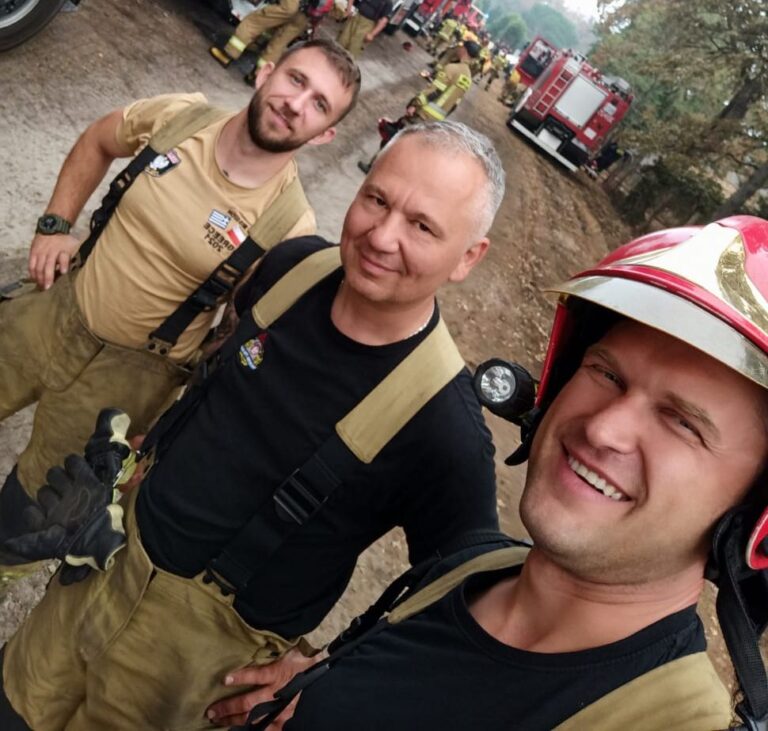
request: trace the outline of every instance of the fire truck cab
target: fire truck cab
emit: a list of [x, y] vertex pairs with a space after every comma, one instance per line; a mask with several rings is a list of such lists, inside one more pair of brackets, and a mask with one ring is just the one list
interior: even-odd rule
[[508, 125], [533, 141], [569, 169], [573, 171], [599, 153], [629, 109], [633, 100], [629, 85], [624, 79], [608, 77], [590, 65], [582, 55], [570, 50], [558, 50], [553, 59], [531, 87], [526, 90], [516, 105], [508, 120]]
[[558, 48], [542, 36], [538, 34], [520, 53], [516, 67], [522, 86], [531, 87], [552, 61], [558, 52]]

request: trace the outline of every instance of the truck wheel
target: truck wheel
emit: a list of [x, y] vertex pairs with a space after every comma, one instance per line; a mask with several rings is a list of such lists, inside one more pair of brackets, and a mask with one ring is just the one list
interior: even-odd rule
[[42, 29], [60, 10], [66, 0], [0, 0], [0, 51], [7, 50], [23, 42]]

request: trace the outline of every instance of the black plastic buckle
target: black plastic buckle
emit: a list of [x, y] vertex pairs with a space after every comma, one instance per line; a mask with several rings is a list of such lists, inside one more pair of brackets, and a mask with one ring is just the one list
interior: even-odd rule
[[226, 597], [237, 593], [236, 588], [222, 577], [213, 569], [209, 563], [205, 568], [202, 580], [204, 584], [208, 584], [215, 583], [219, 588], [222, 596]]
[[296, 469], [278, 488], [273, 495], [276, 511], [281, 519], [287, 522], [292, 521], [301, 526], [318, 511], [327, 500], [326, 496], [318, 497], [313, 489], [300, 480], [300, 469]]

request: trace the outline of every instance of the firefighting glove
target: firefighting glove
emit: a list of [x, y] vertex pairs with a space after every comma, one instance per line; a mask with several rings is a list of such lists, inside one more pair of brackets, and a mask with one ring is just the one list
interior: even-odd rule
[[54, 467], [47, 474], [48, 483], [38, 493], [35, 503], [26, 508], [22, 517], [25, 524], [24, 533], [5, 542], [5, 547], [31, 561], [50, 558], [60, 558], [64, 563], [60, 572], [60, 582], [65, 585], [84, 579], [92, 569], [107, 570], [111, 564], [114, 554], [126, 543], [122, 522], [122, 508], [114, 502], [115, 493], [113, 486], [121, 474], [123, 458], [129, 456], [130, 449], [125, 440], [125, 434], [129, 421], [126, 415], [115, 410], [103, 410], [99, 415], [95, 432], [86, 446], [88, 461], [77, 455], [66, 457], [64, 468]]

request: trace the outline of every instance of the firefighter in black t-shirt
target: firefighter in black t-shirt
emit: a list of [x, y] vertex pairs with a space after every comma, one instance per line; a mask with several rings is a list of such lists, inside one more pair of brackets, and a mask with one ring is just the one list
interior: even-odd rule
[[[704, 631], [695, 609], [707, 576], [718, 585], [717, 613], [744, 697], [735, 708], [746, 729], [762, 728], [768, 713], [768, 687], [757, 641], [768, 623], [768, 428], [768, 336], [763, 324], [768, 314], [768, 221], [743, 215], [704, 227], [656, 232], [618, 249], [597, 265], [554, 289], [560, 298], [534, 410], [522, 415], [523, 445], [507, 462], [518, 464], [531, 455], [519, 512], [533, 542], [532, 549], [506, 548], [474, 557], [475, 566], [450, 558], [435, 574], [445, 583], [425, 582], [429, 596], [414, 594], [357, 644], [348, 645], [301, 695], [287, 731], [418, 729], [422, 731], [594, 730], [607, 731], [674, 729], [697, 731], [731, 728], [732, 701], [707, 655]], [[291, 654], [267, 675], [251, 674], [250, 683], [279, 683], [304, 663]]]
[[[124, 507], [127, 541], [110, 568], [67, 587], [54, 579], [43, 600], [3, 651], [4, 689], [12, 708], [33, 728], [208, 728], [208, 705], [233, 693], [221, 681], [236, 668], [269, 663], [296, 645], [300, 636], [316, 627], [344, 591], [360, 552], [393, 527], [403, 526], [411, 560], [418, 563], [469, 531], [496, 530], [493, 447], [467, 372], [439, 315], [434, 292], [444, 283], [462, 281], [487, 252], [488, 230], [505, 189], [502, 164], [488, 139], [460, 124], [412, 126], [389, 146], [367, 178], [347, 213], [339, 248], [315, 236], [293, 240], [268, 253], [235, 302], [242, 320], [222, 348], [217, 368], [162, 418], [144, 444], [155, 462]], [[45, 504], [27, 506], [35, 521], [28, 536], [15, 537], [14, 550], [55, 542], [56, 555], [82, 566], [122, 529], [115, 505], [85, 509], [100, 493], [89, 463], [72, 456], [63, 470], [51, 471]], [[231, 717], [212, 716], [229, 726], [253, 703], [246, 697]], [[113, 443], [103, 438], [89, 443], [88, 458]]]
[[371, 43], [386, 26], [393, 11], [393, 5], [392, 0], [354, 0], [348, 0], [347, 11], [347, 18], [337, 40], [354, 58], [358, 58], [366, 45]]

